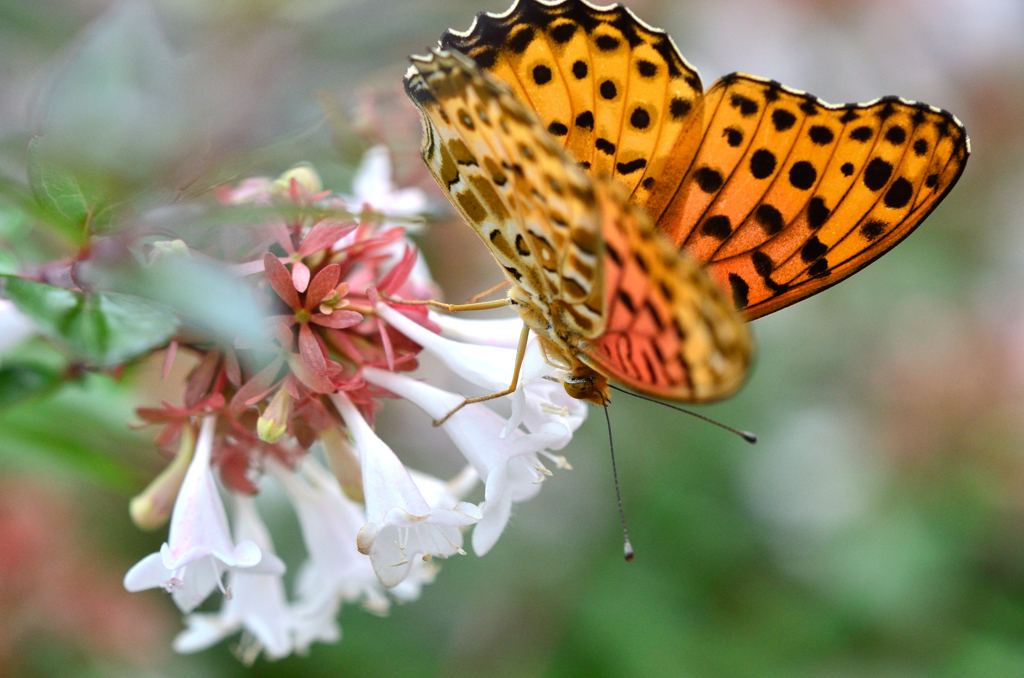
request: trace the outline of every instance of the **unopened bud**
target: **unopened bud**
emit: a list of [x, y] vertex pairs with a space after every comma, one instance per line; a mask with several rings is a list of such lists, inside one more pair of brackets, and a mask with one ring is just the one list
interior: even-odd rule
[[149, 264], [152, 265], [160, 261], [175, 258], [187, 259], [190, 255], [188, 246], [183, 240], [179, 239], [154, 242], [147, 258]]
[[154, 530], [165, 524], [171, 515], [174, 504], [193, 456], [196, 439], [195, 430], [190, 426], [184, 426], [181, 431], [178, 453], [164, 471], [154, 479], [144, 491], [129, 502], [129, 513], [132, 520], [142, 530]]
[[281, 388], [275, 395], [268, 406], [257, 421], [257, 432], [260, 439], [268, 443], [275, 443], [285, 434], [290, 414], [291, 395], [285, 388]]
[[278, 195], [289, 196], [291, 191], [291, 184], [293, 179], [305, 192], [307, 196], [313, 196], [319, 194], [323, 189], [322, 181], [313, 166], [307, 163], [300, 163], [283, 173], [274, 183], [273, 192]]

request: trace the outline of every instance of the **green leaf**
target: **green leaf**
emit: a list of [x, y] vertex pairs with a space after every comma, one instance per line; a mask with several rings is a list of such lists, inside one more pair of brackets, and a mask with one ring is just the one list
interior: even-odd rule
[[0, 474], [13, 467], [52, 477], [66, 476], [91, 480], [121, 491], [137, 490], [144, 481], [146, 471], [139, 467], [153, 448], [147, 437], [129, 429], [124, 423], [132, 418], [134, 403], [123, 386], [104, 376], [92, 374], [77, 382], [67, 383], [49, 395], [0, 411]]
[[71, 173], [60, 167], [46, 150], [45, 139], [41, 137], [35, 137], [29, 142], [28, 157], [28, 169], [30, 185], [37, 201], [54, 226], [77, 242], [84, 242], [87, 236], [87, 228], [96, 203], [96, 198], [87, 196], [80, 183]]
[[145, 353], [167, 342], [178, 329], [179, 319], [165, 307], [136, 296], [111, 292], [83, 293], [11, 276], [3, 276], [5, 295], [35, 322], [40, 332], [63, 342], [79, 357], [91, 365], [104, 366], [120, 364]]
[[8, 364], [0, 367], [0, 411], [33, 396], [49, 393], [61, 383], [61, 377], [59, 372], [49, 367], [31, 364]]

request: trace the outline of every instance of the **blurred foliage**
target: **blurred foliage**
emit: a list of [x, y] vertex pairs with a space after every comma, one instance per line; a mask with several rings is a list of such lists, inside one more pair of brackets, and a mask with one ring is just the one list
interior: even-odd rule
[[[451, 676], [994, 677], [1024, 676], [1024, 459], [1019, 439], [1024, 410], [1024, 226], [1021, 216], [1024, 8], [1012, 0], [826, 2], [822, 0], [692, 3], [646, 0], [629, 4], [647, 22], [665, 27], [708, 80], [733, 68], [768, 76], [836, 101], [897, 93], [954, 110], [969, 128], [975, 151], [961, 183], [921, 229], [884, 259], [833, 290], [755, 324], [760, 356], [749, 384], [734, 400], [701, 410], [761, 436], [756, 448], [677, 414], [618, 394], [611, 410], [623, 493], [637, 560], [623, 564], [603, 420], [596, 412], [567, 452], [576, 470], [557, 472], [535, 501], [522, 505], [492, 554], [451, 559], [418, 603], [397, 608], [386, 620], [346, 607], [341, 644], [314, 647], [309, 657], [243, 667], [224, 645], [195, 657], [168, 657], [173, 624], [142, 652], [129, 655], [65, 633], [41, 632], [14, 654], [0, 654], [0, 675]], [[504, 11], [506, 2], [311, 0], [205, 3], [194, 0], [112, 4], [101, 0], [13, 0], [0, 5], [0, 274], [74, 257], [86, 234], [128, 231], [213, 239], [224, 215], [186, 204], [219, 183], [252, 174], [274, 175], [300, 160], [312, 161], [331, 188], [345, 190], [361, 149], [381, 139], [392, 145], [402, 182], [431, 187], [417, 155], [419, 123], [398, 90], [405, 54], [423, 51], [445, 27], [466, 28], [477, 10]], [[5, 356], [0, 369], [0, 466], [6, 483], [67, 487], [84, 526], [71, 527], [104, 556], [107, 585], [160, 541], [110, 517], [162, 464], [145, 435], [129, 429], [135, 407], [164, 397], [151, 364], [112, 374], [85, 372], [61, 348], [96, 367], [160, 344], [170, 331], [153, 298], [199, 318], [227, 318], [233, 333], [243, 331], [249, 299], [192, 261], [166, 282], [160, 271], [85, 271], [110, 288], [87, 299], [23, 284], [55, 342], [34, 341]], [[452, 298], [477, 292], [498, 279], [490, 260], [468, 230], [453, 220], [431, 226], [421, 242], [442, 286]], [[403, 420], [384, 414], [379, 431], [400, 453], [444, 460], [443, 440], [431, 437], [425, 419]], [[125, 346], [115, 323], [135, 324], [149, 317], [143, 345]], [[280, 553], [299, 553], [297, 529], [274, 529]], [[273, 527], [294, 527], [294, 519], [267, 501]]]
[[179, 327], [178, 318], [168, 309], [162, 308], [135, 296], [106, 292], [84, 293], [10, 276], [3, 279], [3, 292], [5, 297], [15, 302], [20, 310], [30, 317], [40, 332], [66, 344], [77, 357], [94, 366], [119, 365], [145, 354], [166, 343]]

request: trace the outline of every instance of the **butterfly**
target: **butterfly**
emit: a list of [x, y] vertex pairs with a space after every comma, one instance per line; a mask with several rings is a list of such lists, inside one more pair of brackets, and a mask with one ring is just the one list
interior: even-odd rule
[[430, 56], [413, 58], [404, 86], [424, 118], [423, 156], [440, 186], [492, 252], [511, 284], [508, 299], [539, 338], [549, 360], [570, 372], [564, 385], [571, 395], [604, 405], [608, 379], [659, 398], [696, 402], [716, 400], [735, 392], [746, 374], [753, 346], [745, 323], [828, 288], [879, 257], [909, 235], [959, 180], [971, 148], [963, 126], [952, 114], [928, 105], [888, 96], [866, 104], [833, 105], [770, 80], [739, 73], [723, 76], [704, 93], [700, 77], [664, 31], [649, 27], [623, 6], [595, 7], [582, 0], [519, 0], [500, 16], [481, 12], [467, 32], [447, 30]]

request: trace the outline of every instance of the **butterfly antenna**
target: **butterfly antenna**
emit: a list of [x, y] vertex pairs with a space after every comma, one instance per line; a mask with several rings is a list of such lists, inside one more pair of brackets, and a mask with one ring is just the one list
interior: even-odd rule
[[753, 433], [736, 429], [706, 416], [690, 410], [668, 403], [623, 389], [609, 383], [609, 387], [617, 391], [634, 396], [640, 399], [656, 403], [677, 411], [687, 414], [730, 432], [742, 438], [747, 442], [753, 444], [758, 441], [757, 436]]
[[614, 482], [624, 538], [624, 554], [626, 562], [631, 562], [634, 558], [634, 551], [629, 538], [624, 512], [617, 472], [611, 426], [607, 400], [599, 393], [601, 396], [607, 425]]

